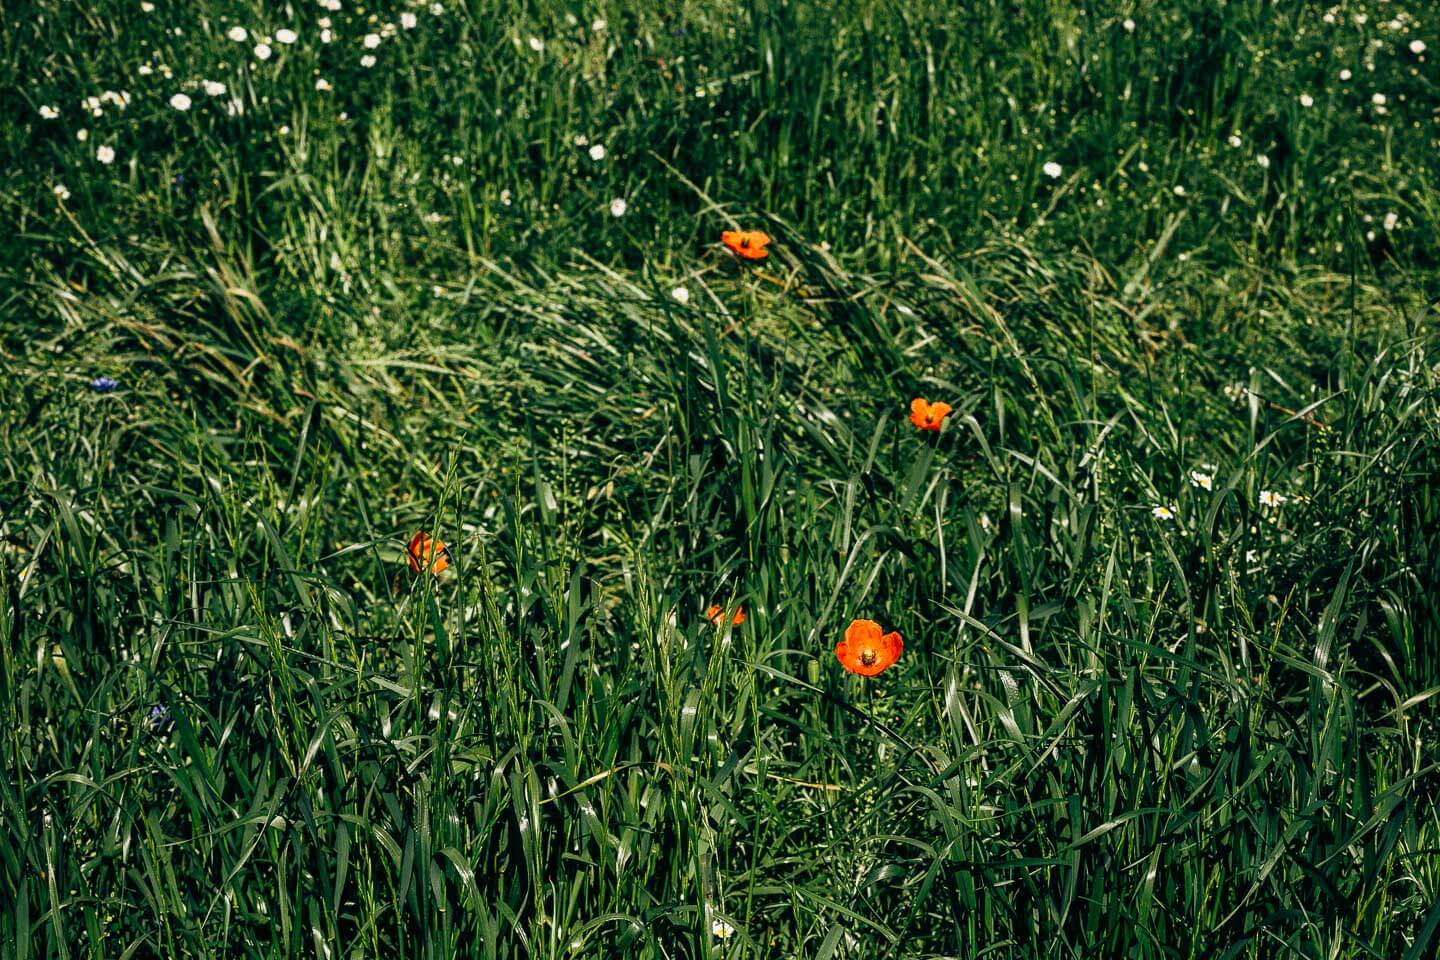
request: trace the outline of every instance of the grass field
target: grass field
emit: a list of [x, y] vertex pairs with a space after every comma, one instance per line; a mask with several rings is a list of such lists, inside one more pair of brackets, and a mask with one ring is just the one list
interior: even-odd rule
[[[0, 954], [7, 958], [1086, 958], [1430, 958], [1440, 951], [1440, 12], [1430, 2], [955, 0], [469, 0], [465, 2], [8, 0], [0, 20], [0, 776]], [[846, 671], [834, 650], [854, 618], [903, 635], [899, 662], [869, 679]], [[449, 546], [447, 570], [411, 572], [406, 545], [421, 530]], [[769, 257], [743, 261], [719, 242], [737, 228], [769, 233]], [[910, 424], [916, 396], [953, 406], [937, 433]]]

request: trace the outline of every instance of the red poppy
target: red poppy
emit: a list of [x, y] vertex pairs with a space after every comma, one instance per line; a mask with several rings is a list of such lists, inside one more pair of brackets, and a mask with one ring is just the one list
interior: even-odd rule
[[912, 423], [918, 428], [923, 430], [940, 431], [944, 418], [954, 409], [949, 405], [943, 402], [930, 403], [924, 399], [916, 397], [912, 402], [910, 418]]
[[[719, 605], [711, 605], [706, 612], [706, 617], [712, 624], [721, 625], [723, 621], [723, 608]], [[737, 607], [731, 619], [731, 623], [737, 626], [745, 622], [746, 616], [742, 607]]]
[[450, 566], [449, 554], [445, 544], [431, 537], [428, 533], [422, 531], [416, 533], [407, 546], [407, 559], [412, 572], [419, 573], [428, 566], [431, 573], [439, 574]]
[[903, 640], [898, 632], [885, 633], [877, 622], [866, 619], [854, 619], [846, 630], [845, 638], [836, 645], [835, 652], [837, 658], [845, 669], [853, 673], [869, 677], [877, 675], [896, 663], [903, 650]]
[[771, 237], [762, 231], [751, 230], [749, 231], [723, 231], [721, 235], [722, 243], [739, 257], [749, 260], [760, 260], [768, 256], [768, 252], [765, 248], [771, 241]]

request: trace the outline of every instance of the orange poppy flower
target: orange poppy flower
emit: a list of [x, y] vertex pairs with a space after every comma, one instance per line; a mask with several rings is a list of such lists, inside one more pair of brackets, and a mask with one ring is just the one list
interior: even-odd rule
[[836, 645], [835, 654], [844, 668], [853, 673], [869, 677], [877, 675], [896, 663], [903, 650], [903, 640], [898, 632], [883, 633], [881, 626], [877, 622], [866, 619], [854, 619], [847, 628], [844, 639]]
[[750, 231], [723, 231], [721, 235], [722, 243], [738, 256], [748, 260], [760, 260], [768, 256], [768, 252], [765, 248], [771, 241], [771, 237], [762, 231], [752, 230]]
[[432, 574], [439, 574], [449, 567], [450, 559], [447, 547], [443, 542], [434, 539], [427, 533], [422, 531], [416, 533], [407, 546], [407, 560], [412, 571], [419, 574], [427, 565]]
[[912, 402], [910, 418], [912, 423], [918, 428], [924, 430], [939, 431], [946, 416], [954, 409], [949, 405], [943, 402], [930, 403], [924, 399], [916, 397]]
[[[719, 605], [711, 605], [706, 612], [706, 617], [712, 624], [721, 625], [723, 618], [723, 608]], [[737, 607], [731, 619], [731, 623], [737, 626], [745, 622], [746, 616], [742, 607]]]

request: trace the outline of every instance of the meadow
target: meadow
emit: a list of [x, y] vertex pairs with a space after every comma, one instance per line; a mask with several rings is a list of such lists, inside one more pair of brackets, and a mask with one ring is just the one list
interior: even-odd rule
[[[1431, 958], [1440, 954], [1440, 11], [1422, 0], [674, 0], [192, 0], [6, 0], [0, 15], [0, 936], [3, 958], [804, 958]], [[879, 662], [837, 648], [855, 619], [901, 634]], [[739, 229], [769, 235], [764, 258], [737, 257], [720, 238]], [[910, 420], [915, 398], [950, 406], [934, 431]]]

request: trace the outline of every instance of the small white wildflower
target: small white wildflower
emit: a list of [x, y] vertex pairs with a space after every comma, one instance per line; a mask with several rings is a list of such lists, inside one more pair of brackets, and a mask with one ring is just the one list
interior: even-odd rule
[[1287, 498], [1283, 494], [1273, 491], [1263, 489], [1259, 495], [1259, 501], [1262, 506], [1268, 508], [1273, 508], [1278, 507], [1285, 502]]
[[62, 201], [67, 200], [71, 196], [70, 192], [63, 183], [56, 183], [52, 189], [55, 196]]
[[1394, 229], [1398, 221], [1398, 216], [1394, 211], [1386, 213], [1383, 222], [1384, 229], [1388, 232]]
[[628, 207], [626, 199], [617, 197], [610, 202], [610, 212], [612, 216], [618, 218], [624, 216]]
[[1261, 168], [1268, 169], [1270, 166], [1270, 158], [1266, 154], [1261, 154], [1255, 159]]
[[499, 195], [499, 199], [502, 205], [508, 206], [511, 205], [512, 201], [511, 191], [508, 189], [502, 189]]
[[429, 11], [433, 16], [440, 16], [444, 14], [444, 5], [438, 2], [430, 4]]
[[365, 54], [360, 59], [361, 66], [365, 68], [370, 68], [374, 66], [376, 62], [376, 57], [370, 54]]
[[1189, 476], [1190, 481], [1193, 486], [1209, 491], [1213, 489], [1213, 475], [1197, 470], [1191, 470]]
[[186, 111], [190, 109], [192, 102], [190, 97], [183, 93], [176, 93], [170, 98], [169, 103], [171, 107], [178, 111]]
[[1314, 100], [1310, 93], [1300, 94], [1299, 101], [1302, 107], [1308, 108], [1313, 106]]
[[320, 39], [323, 44], [330, 44], [333, 40], [333, 32], [328, 28], [323, 28], [320, 32]]
[[603, 32], [607, 26], [607, 21], [602, 18], [596, 18], [591, 25], [591, 31], [595, 33]]
[[221, 96], [225, 94], [227, 90], [226, 84], [215, 81], [205, 80], [202, 85], [206, 94], [210, 96]]
[[140, 66], [137, 72], [142, 76], [150, 76], [153, 72], [153, 68], [148, 62]]
[[1152, 515], [1155, 519], [1163, 521], [1168, 521], [1173, 519], [1175, 515], [1171, 507], [1164, 505], [1158, 505], [1152, 508]]
[[1242, 145], [1242, 141], [1238, 134], [1232, 133], [1227, 139], [1228, 145], [1233, 148], [1238, 148]]
[[225, 35], [232, 41], [237, 42], [245, 42], [248, 38], [248, 32], [244, 26], [237, 25], [230, 28]]
[[400, 20], [401, 26], [407, 30], [415, 29], [418, 24], [418, 17], [412, 12], [407, 12], [401, 13]]
[[1327, 24], [1333, 24], [1337, 21], [1333, 12], [1326, 12], [1322, 19]]
[[729, 923], [722, 919], [717, 918], [711, 922], [711, 933], [714, 938], [722, 940], [727, 940], [734, 936], [735, 932], [735, 928]]
[[298, 37], [296, 32], [288, 28], [281, 28], [276, 31], [275, 40], [279, 43], [287, 45], [293, 44], [297, 41]]
[[143, 0], [140, 4], [140, 8], [142, 12], [147, 13], [153, 12], [155, 9], [155, 5], [147, 0]]
[[115, 156], [115, 152], [112, 146], [106, 145], [100, 145], [96, 151], [96, 159], [101, 163], [107, 165], [113, 163]]
[[544, 43], [539, 37], [531, 36], [528, 41], [528, 44], [531, 50], [538, 53], [542, 51], [544, 47]]
[[332, 89], [331, 85], [324, 77], [316, 79], [315, 88], [318, 91], [328, 91]]
[[1409, 44], [1409, 48], [1412, 53], [1418, 55], [1424, 53], [1427, 48], [1426, 44], [1423, 40], [1415, 39]]
[[323, 29], [329, 29], [332, 25], [331, 18], [322, 16], [317, 21], [317, 26]]
[[1053, 179], [1057, 179], [1063, 174], [1063, 169], [1061, 165], [1054, 161], [1049, 161], [1042, 166], [1042, 170], [1045, 175]]
[[1136, 25], [1133, 19], [1127, 17], [1122, 24], [1123, 28], [1128, 32], [1134, 32]]
[[59, 112], [56, 107], [48, 105], [41, 105], [39, 108], [39, 115], [44, 119], [54, 119], [59, 116]]
[[1347, 81], [1351, 79], [1353, 73], [1348, 68], [1340, 70], [1339, 79], [1342, 81]]
[[677, 286], [671, 290], [671, 295], [674, 300], [681, 304], [688, 304], [690, 297], [688, 289], [683, 286]]
[[87, 129], [82, 128], [76, 131], [76, 139], [80, 142], [84, 142], [88, 140], [89, 134]]
[[578, 134], [574, 136], [573, 142], [576, 147], [585, 147], [588, 143], [588, 137], [583, 134]]
[[362, 42], [365, 49], [375, 49], [379, 47], [382, 41], [380, 35], [373, 33], [365, 35]]
[[267, 61], [272, 54], [272, 48], [268, 45], [264, 43], [259, 43], [253, 49], [253, 54], [258, 60]]
[[449, 158], [452, 165], [457, 167], [462, 165], [464, 162], [464, 158], [459, 155], [454, 155]]
[[603, 144], [596, 143], [589, 148], [589, 155], [591, 159], [598, 162], [604, 159], [607, 151]]
[[1383, 106], [1387, 101], [1386, 96], [1382, 93], [1377, 92], [1372, 95], [1371, 99], [1373, 104], [1379, 106]]
[[1182, 197], [1186, 195], [1186, 190], [1184, 186], [1176, 184], [1173, 188], [1174, 194], [1178, 197]]
[[278, 135], [282, 136], [288, 136], [292, 130], [287, 123], [279, 127], [277, 131]]
[[123, 110], [127, 108], [131, 100], [130, 94], [125, 91], [115, 91], [107, 90], [101, 94], [100, 99], [105, 102], [111, 103]]

